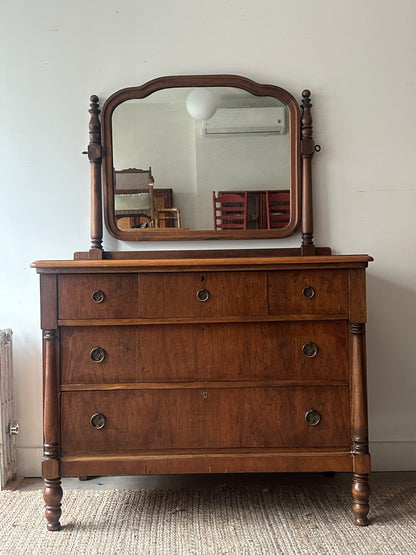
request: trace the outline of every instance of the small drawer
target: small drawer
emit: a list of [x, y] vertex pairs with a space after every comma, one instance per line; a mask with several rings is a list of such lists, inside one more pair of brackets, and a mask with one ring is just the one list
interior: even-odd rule
[[347, 318], [349, 307], [349, 286], [348, 271], [342, 270], [322, 270], [296, 271], [289, 270], [285, 271], [268, 272], [268, 302], [270, 315], [287, 314], [299, 315], [304, 314], [336, 314]]
[[212, 323], [208, 324], [192, 324], [124, 326], [66, 327], [61, 328], [61, 385], [112, 383], [244, 380], [274, 380], [295, 382], [333, 380], [348, 381], [348, 342], [347, 325], [345, 321], [325, 321], [319, 322]]
[[58, 309], [59, 319], [85, 319], [116, 318], [136, 318], [138, 313], [138, 285], [137, 274], [84, 274], [80, 275], [58, 275]]
[[143, 274], [139, 275], [140, 301], [140, 316], [144, 318], [182, 317], [235, 316], [260, 315], [267, 313], [267, 279], [266, 272], [214, 272], [200, 273], [196, 272]]
[[351, 440], [349, 417], [349, 393], [347, 387], [294, 387], [282, 388], [278, 387], [260, 388], [217, 387], [213, 388], [192, 388], [104, 391], [64, 392], [61, 396], [61, 446], [63, 452], [114, 451], [148, 449], [257, 448], [301, 448], [337, 447], [350, 448]]

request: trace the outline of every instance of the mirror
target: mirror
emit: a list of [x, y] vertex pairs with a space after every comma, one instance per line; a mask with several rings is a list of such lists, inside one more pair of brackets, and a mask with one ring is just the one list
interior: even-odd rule
[[300, 125], [298, 104], [288, 92], [275, 86], [257, 84], [245, 78], [234, 76], [184, 76], [159, 78], [141, 87], [121, 90], [108, 99], [103, 108], [102, 123], [105, 221], [110, 233], [117, 238], [125, 240], [234, 239], [285, 237], [295, 232], [299, 217], [299, 164]]

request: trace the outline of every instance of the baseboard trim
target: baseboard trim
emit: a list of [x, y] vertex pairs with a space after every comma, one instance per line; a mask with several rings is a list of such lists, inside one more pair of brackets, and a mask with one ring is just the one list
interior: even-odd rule
[[372, 458], [372, 470], [377, 471], [416, 471], [416, 441], [370, 441], [370, 450]]
[[42, 447], [17, 447], [17, 453], [16, 451], [17, 461], [17, 470], [18, 476], [31, 477], [41, 477], [41, 464], [43, 453]]

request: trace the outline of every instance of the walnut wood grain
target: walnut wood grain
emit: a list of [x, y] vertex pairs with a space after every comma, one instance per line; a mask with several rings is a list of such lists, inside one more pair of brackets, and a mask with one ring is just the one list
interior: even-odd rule
[[[88, 318], [103, 318], [138, 317], [138, 289], [137, 274], [122, 275], [118, 274], [104, 275], [97, 275], [86, 274], [82, 275], [60, 275], [58, 279], [59, 319]], [[103, 302], [94, 302], [92, 296], [95, 291], [102, 291], [103, 297]]]
[[[60, 476], [143, 473], [341, 471], [353, 472], [353, 506], [356, 525], [366, 525], [369, 506], [368, 474], [370, 470], [365, 365], [365, 268], [371, 259], [368, 255], [344, 256], [314, 256], [164, 258], [41, 262], [34, 264], [41, 276], [42, 324], [51, 326], [44, 330], [44, 452], [43, 471], [49, 530], [59, 529], [61, 495]], [[103, 429], [93, 429], [90, 420], [94, 412], [106, 416]], [[306, 422], [305, 414], [313, 408], [322, 418], [315, 427]], [[206, 302], [197, 301], [197, 288], [207, 288], [210, 294]], [[103, 302], [95, 303], [90, 299], [93, 290], [103, 290]], [[307, 285], [315, 289], [310, 299], [301, 292]], [[315, 357], [313, 348], [302, 350], [310, 341], [318, 345]]]
[[53, 329], [57, 328], [58, 309], [57, 286], [57, 275], [40, 275], [40, 291], [41, 313], [41, 328], [45, 330], [48, 329]]
[[352, 458], [350, 453], [345, 451], [329, 451], [317, 450], [307, 452], [257, 449], [255, 450], [240, 452], [224, 450], [215, 453], [207, 452], [199, 453], [194, 450], [188, 454], [184, 453], [142, 454], [123, 453], [116, 456], [112, 453], [63, 455], [61, 465], [62, 476], [77, 476], [88, 471], [93, 475], [167, 474], [218, 473], [278, 472], [323, 472], [327, 471], [342, 472], [352, 472]]
[[[195, 317], [223, 316], [230, 315], [234, 316], [263, 314], [267, 314], [267, 276], [266, 272], [194, 272], [143, 274], [139, 274], [139, 316], [144, 318]], [[208, 300], [204, 301], [198, 300], [197, 292], [202, 290], [207, 291]]]
[[130, 258], [126, 259], [79, 260], [40, 260], [32, 263], [31, 267], [36, 268], [39, 273], [61, 273], [94, 272], [101, 273], [105, 272], [160, 271], [180, 271], [185, 268], [189, 270], [200, 271], [206, 268], [212, 269], [225, 270], [238, 268], [242, 270], [291, 269], [308, 269], [365, 268], [373, 258], [367, 254], [357, 255], [337, 255], [309, 256], [271, 256], [257, 256], [253, 257], [241, 256], [225, 257], [207, 257], [203, 256], [195, 258], [172, 258], [155, 256], [151, 258], [135, 259]]
[[[64, 327], [61, 331], [61, 366], [62, 384], [99, 384], [162, 381], [160, 382], [223, 380], [289, 380], [298, 382], [320, 380], [348, 380], [347, 350], [348, 346], [348, 329], [345, 321], [314, 322], [281, 322], [178, 325], [79, 327]], [[301, 349], [310, 340], [318, 344], [318, 354], [312, 358], [306, 358]], [[105, 359], [99, 363], [93, 361], [89, 352], [98, 345], [105, 350]]]
[[[275, 388], [220, 388], [160, 390], [63, 392], [61, 396], [62, 412], [62, 452], [78, 450], [101, 451], [111, 447], [122, 451], [127, 449], [194, 448], [267, 447], [314, 447], [331, 446], [346, 447], [350, 445], [349, 402], [348, 388], [340, 386], [320, 388], [307, 387]], [[322, 416], [321, 422], [316, 426], [307, 425], [304, 414], [312, 408], [318, 410]], [[105, 415], [106, 423], [103, 429], [97, 430], [90, 425], [90, 417], [97, 412]]]
[[[349, 305], [348, 272], [341, 270], [305, 270], [301, 271], [289, 270], [281, 272], [268, 272], [268, 290], [269, 314], [329, 314], [333, 313], [342, 314], [347, 318]], [[304, 297], [303, 290], [307, 287], [313, 287], [313, 296], [309, 298]]]

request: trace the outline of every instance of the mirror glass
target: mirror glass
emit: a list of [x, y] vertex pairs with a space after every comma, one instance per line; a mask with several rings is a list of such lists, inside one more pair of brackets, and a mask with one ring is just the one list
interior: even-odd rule
[[156, 79], [142, 86], [118, 91], [104, 104], [102, 127], [106, 225], [110, 232], [119, 239], [132, 240], [201, 239], [228, 238], [232, 239], [284, 237], [294, 232], [299, 218], [299, 106], [288, 91], [269, 85], [260, 85], [242, 77], [232, 76], [182, 76]]
[[[246, 229], [267, 229], [268, 224], [265, 209], [265, 191], [285, 191], [288, 196], [286, 225], [289, 221], [290, 153], [289, 134], [287, 128], [288, 110], [281, 101], [271, 97], [257, 97], [246, 91], [234, 88], [204, 88], [199, 96], [193, 93], [201, 91], [190, 88], [167, 89], [156, 92], [146, 98], [129, 100], [116, 107], [112, 117], [116, 223], [118, 228], [125, 231], [158, 227], [180, 227], [191, 230], [214, 230], [214, 193], [231, 192], [241, 194], [241, 202], [245, 202], [244, 193], [248, 191]], [[238, 229], [244, 222], [242, 211], [229, 212], [235, 219], [222, 219], [218, 213], [217, 227], [232, 224]], [[150, 179], [153, 190], [153, 203], [156, 209], [175, 208], [170, 215], [167, 209], [156, 221], [156, 214], [151, 215], [150, 198], [145, 196]], [[187, 109], [187, 99], [192, 115]]]

